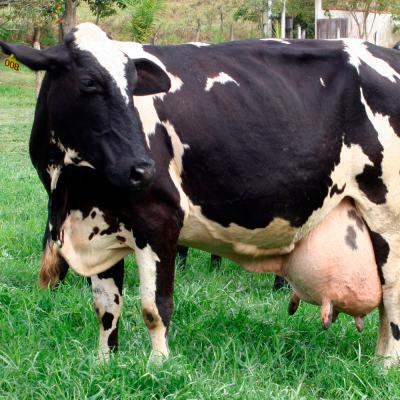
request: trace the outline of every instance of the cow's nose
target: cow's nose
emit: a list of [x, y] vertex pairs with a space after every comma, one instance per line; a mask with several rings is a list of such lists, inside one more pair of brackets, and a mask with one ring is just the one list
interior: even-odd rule
[[151, 160], [145, 163], [142, 163], [134, 167], [132, 167], [130, 175], [130, 185], [132, 189], [137, 190], [142, 189], [146, 187], [150, 184], [154, 177], [155, 173], [155, 162]]

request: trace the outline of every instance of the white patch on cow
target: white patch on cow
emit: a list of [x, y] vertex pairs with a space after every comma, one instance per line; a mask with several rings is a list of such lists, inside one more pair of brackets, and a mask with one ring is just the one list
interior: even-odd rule
[[[94, 169], [95, 169], [93, 165], [86, 161], [82, 160], [80, 156], [79, 157], [79, 153], [72, 149], [68, 148], [67, 147], [64, 157], [64, 165], [73, 165], [77, 166], [88, 167]], [[78, 160], [80, 161], [75, 161]]]
[[349, 56], [349, 63], [355, 67], [359, 73], [359, 68], [362, 62], [366, 64], [371, 68], [378, 74], [394, 83], [396, 82], [396, 78], [400, 80], [400, 74], [396, 71], [385, 61], [381, 59], [376, 57], [369, 51], [366, 43], [360, 40], [348, 39], [343, 39], [344, 46], [344, 50]]
[[154, 96], [134, 96], [134, 103], [135, 107], [138, 111], [139, 118], [141, 122], [142, 127], [145, 137], [147, 145], [150, 149], [150, 137], [155, 134], [156, 126], [161, 123], [154, 105]]
[[[400, 203], [400, 175], [398, 169], [394, 166], [398, 165], [400, 150], [400, 139], [390, 123], [390, 116], [378, 113], [374, 113], [368, 104], [362, 89], [360, 89], [361, 95], [361, 101], [365, 108], [368, 117], [378, 134], [378, 139], [383, 148], [383, 159], [381, 164], [382, 168], [382, 178], [388, 190], [387, 204], [394, 206], [398, 209], [395, 205]], [[391, 219], [387, 225], [385, 231], [397, 234], [400, 230], [400, 226], [396, 226]], [[400, 209], [398, 213], [400, 217]]]
[[63, 162], [64, 165], [72, 165], [93, 168], [91, 169], [95, 169], [93, 165], [86, 161], [82, 159], [77, 151], [68, 147], [65, 147], [59, 139], [55, 140], [54, 135], [53, 137], [53, 141], [52, 143], [56, 144], [60, 151], [64, 153], [64, 157]]
[[278, 42], [284, 44], [290, 45], [291, 43], [287, 41], [281, 39], [275, 38], [263, 38], [259, 40], [265, 41]]
[[191, 246], [206, 250], [226, 257], [238, 262], [238, 256], [245, 260], [249, 257], [266, 257], [283, 254], [293, 249], [294, 239], [297, 229], [292, 227], [289, 222], [280, 218], [275, 218], [266, 228], [248, 229], [232, 222], [227, 228], [216, 222], [209, 219], [203, 214], [200, 206], [194, 205], [188, 198], [189, 212], [185, 220], [180, 234], [179, 241], [182, 244]]
[[168, 357], [169, 353], [166, 338], [166, 328], [163, 324], [156, 305], [156, 277], [157, 279], [156, 265], [160, 260], [156, 253], [152, 249], [148, 243], [144, 249], [135, 246], [135, 256], [138, 267], [140, 279], [140, 288], [141, 306], [144, 314], [150, 314], [153, 319], [153, 326], [149, 328], [152, 345], [153, 357], [158, 358], [161, 356]]
[[52, 191], [55, 189], [59, 178], [61, 174], [62, 167], [59, 165], [52, 164], [47, 167], [47, 171], [50, 177], [51, 184], [50, 186]]
[[[322, 221], [341, 201], [346, 196], [356, 199], [360, 198], [360, 192], [358, 183], [356, 180], [356, 176], [362, 173], [366, 165], [374, 165], [363, 151], [360, 145], [356, 144], [352, 144], [348, 146], [343, 143], [341, 149], [339, 162], [335, 167], [330, 176], [332, 184], [326, 197], [321, 207], [313, 212], [306, 223], [296, 233], [295, 241], [300, 240]], [[343, 193], [330, 196], [330, 189], [336, 184], [338, 188], [344, 188]]]
[[229, 82], [233, 82], [234, 83], [238, 86], [240, 86], [238, 82], [230, 76], [224, 72], [220, 72], [216, 77], [208, 78], [207, 79], [206, 85], [205, 87], [205, 91], [210, 91], [211, 89], [216, 83], [225, 84]]
[[115, 82], [120, 91], [125, 103], [128, 104], [130, 99], [127, 93], [127, 89], [128, 85], [125, 73], [125, 67], [128, 60], [124, 54], [115, 46], [114, 42], [107, 37], [106, 33], [97, 26], [91, 23], [83, 23], [78, 25], [75, 31], [74, 31], [75, 43], [78, 49], [90, 52], [96, 59], [99, 63], [109, 74]]
[[[108, 361], [110, 352], [110, 348], [108, 344], [108, 340], [110, 335], [117, 326], [118, 321], [122, 308], [123, 298], [120, 294], [118, 288], [115, 283], [114, 279], [110, 278], [105, 279], [101, 279], [96, 275], [91, 277], [94, 304], [99, 320], [100, 324], [99, 347], [99, 358], [104, 361]], [[112, 323], [110, 328], [106, 330], [104, 328], [101, 319], [106, 312], [113, 315]], [[118, 303], [114, 302], [117, 295], [118, 297]]]
[[55, 138], [55, 134], [54, 130], [51, 130], [50, 133], [50, 143], [53, 144], [57, 144], [57, 142]]
[[320, 77], [320, 82], [323, 87], [326, 87], [326, 85], [322, 77]]
[[[71, 210], [68, 214], [61, 227], [60, 236], [63, 239], [59, 250], [62, 255], [76, 272], [84, 276], [89, 276], [103, 272], [116, 263], [133, 250], [134, 246], [134, 240], [132, 232], [127, 230], [123, 223], [119, 223], [119, 231], [109, 234], [101, 232], [108, 230], [109, 226], [105, 219], [103, 212], [97, 208], [93, 208], [88, 215], [84, 218], [82, 212], [78, 210]], [[118, 240], [117, 235], [126, 240], [124, 241]]]
[[[174, 155], [170, 162], [169, 167], [169, 172], [170, 176], [180, 195], [180, 206], [184, 213], [186, 218], [189, 208], [187, 197], [184, 192], [182, 188], [182, 181], [181, 176], [183, 171], [183, 167], [182, 160], [185, 150], [185, 145], [181, 141], [175, 130], [174, 126], [168, 121], [162, 123], [166, 130], [171, 140]], [[186, 149], [190, 146], [186, 145]]]
[[200, 48], [201, 47], [211, 46], [210, 45], [209, 43], [199, 42], [190, 42], [188, 43], [187, 44], [195, 46]]

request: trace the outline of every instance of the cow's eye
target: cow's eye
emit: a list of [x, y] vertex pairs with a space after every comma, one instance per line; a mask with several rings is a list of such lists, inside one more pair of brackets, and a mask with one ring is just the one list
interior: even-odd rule
[[81, 86], [84, 91], [89, 92], [93, 92], [97, 90], [96, 84], [94, 80], [89, 78], [85, 78], [87, 79], [81, 79]]
[[81, 82], [84, 87], [94, 87], [95, 85], [95, 84], [94, 80], [90, 79], [82, 79]]

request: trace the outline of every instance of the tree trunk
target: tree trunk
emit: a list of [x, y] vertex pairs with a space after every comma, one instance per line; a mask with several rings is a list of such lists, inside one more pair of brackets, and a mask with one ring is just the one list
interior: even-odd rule
[[95, 24], [98, 25], [100, 18], [100, 7], [98, 7], [96, 13], [96, 20]]
[[201, 22], [199, 18], [197, 21], [196, 36], [196, 37], [195, 41], [198, 42], [200, 41], [200, 36], [201, 26]]
[[63, 15], [59, 22], [59, 37], [60, 41], [62, 41], [65, 35], [68, 33], [75, 27], [76, 23], [76, 4], [75, 0], [65, 0], [65, 10]]
[[224, 10], [220, 9], [220, 32], [221, 36], [223, 34], [224, 26], [224, 18], [223, 11]]
[[233, 41], [234, 39], [234, 26], [232, 22], [230, 25], [230, 41]]
[[[41, 35], [40, 27], [36, 26], [34, 27], [32, 43], [33, 41], [33, 48], [40, 50], [40, 33]], [[38, 98], [41, 86], [42, 80], [41, 72], [36, 70], [35, 75], [35, 79], [36, 95], [36, 99]]]

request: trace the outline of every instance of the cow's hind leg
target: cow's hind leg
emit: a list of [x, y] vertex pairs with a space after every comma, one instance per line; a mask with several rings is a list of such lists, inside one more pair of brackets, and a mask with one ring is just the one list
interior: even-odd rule
[[124, 270], [124, 261], [122, 260], [106, 271], [97, 275], [91, 277], [93, 297], [94, 299], [94, 308], [100, 324], [99, 349], [99, 356], [101, 360], [107, 361], [111, 351], [117, 350], [118, 346], [118, 326], [123, 300], [122, 294]]
[[[370, 234], [373, 245], [377, 266], [382, 285], [383, 301], [379, 309], [380, 313], [380, 324], [378, 340], [376, 348], [376, 353], [384, 358], [384, 365], [387, 367], [399, 362], [400, 358], [400, 250], [400, 230], [395, 226], [400, 225], [400, 217], [394, 212], [388, 213], [386, 208], [383, 212], [371, 216], [366, 213], [363, 216], [367, 223], [370, 229]], [[397, 219], [399, 223], [395, 223]]]

